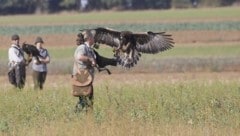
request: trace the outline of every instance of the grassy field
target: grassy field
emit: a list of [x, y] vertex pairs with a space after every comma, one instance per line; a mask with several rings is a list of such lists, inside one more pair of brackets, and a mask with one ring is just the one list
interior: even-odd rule
[[[0, 16], [0, 76], [0, 83], [1, 87], [0, 96], [0, 135], [28, 136], [36, 135], [57, 136], [74, 135], [98, 135], [111, 136], [115, 135], [124, 136], [158, 135], [181, 136], [224, 136], [228, 135], [237, 136], [240, 132], [240, 61], [240, 31], [239, 7], [220, 8], [176, 10], [162, 10], [111, 12], [107, 11], [84, 13], [64, 13], [48, 15], [34, 15]], [[166, 31], [173, 36], [176, 43], [174, 49], [155, 55], [144, 54], [136, 67], [130, 70], [119, 67], [110, 67], [113, 74], [109, 76], [105, 73], [96, 73], [94, 109], [92, 113], [74, 113], [74, 107], [78, 99], [71, 95], [70, 76], [73, 62], [72, 58], [75, 47], [75, 39], [79, 29], [99, 26], [107, 26], [118, 30], [149, 31]], [[17, 90], [8, 83], [6, 75], [7, 69], [7, 52], [10, 42], [9, 37], [14, 33], [20, 33], [21, 42], [33, 43], [36, 36], [42, 36], [51, 56], [51, 61], [49, 65], [49, 74], [43, 91], [34, 91], [31, 76], [31, 67], [26, 68], [28, 72], [26, 85], [23, 90]], [[105, 56], [112, 57], [112, 50], [107, 47], [102, 47], [98, 51]]]
[[93, 113], [88, 115], [74, 113], [74, 106], [77, 99], [70, 96], [70, 84], [65, 80], [71, 78], [68, 76], [49, 76], [48, 81], [53, 81], [46, 83], [45, 90], [36, 92], [32, 90], [30, 78], [24, 90], [18, 91], [12, 89], [10, 85], [1, 78], [3, 90], [0, 93], [0, 111], [1, 116], [0, 127], [2, 134], [19, 135], [76, 135], [80, 133], [84, 135], [98, 135], [99, 131], [103, 135], [155, 135], [159, 134], [164, 135], [193, 135], [198, 131], [203, 130], [197, 135], [205, 135], [205, 133], [212, 135], [235, 135], [239, 133], [240, 118], [239, 109], [239, 96], [240, 91], [239, 85], [240, 77], [234, 73], [224, 73], [227, 75], [217, 74], [188, 74], [115, 74], [111, 76], [101, 74], [97, 76], [95, 84], [95, 104]]
[[9, 26], [15, 25], [20, 26], [31, 25], [29, 26], [36, 25], [45, 25], [68, 24], [108, 24], [131, 23], [141, 23], [164, 22], [189, 22], [194, 21], [192, 22], [216, 21], [223, 20], [230, 21], [235, 20], [240, 21], [239, 14], [240, 10], [239, 7], [229, 7], [227, 8], [211, 8], [197, 9], [177, 10], [171, 9], [173, 10], [158, 10], [136, 11], [132, 11], [116, 12], [108, 11], [84, 13], [76, 14], [77, 13], [68, 14], [70, 13], [64, 14], [42, 15], [37, 15], [31, 16], [33, 15], [10, 16], [4, 16], [0, 17], [0, 25]]
[[[146, 58], [152, 58], [179, 57], [203, 57], [201, 56], [208, 57], [236, 57], [240, 56], [240, 48], [238, 43], [233, 43], [228, 45], [224, 45], [218, 44], [220, 45], [215, 45], [213, 44], [209, 46], [205, 46], [201, 44], [192, 44], [184, 45], [178, 44], [172, 49], [165, 52], [159, 53], [161, 54], [151, 55], [145, 54], [143, 55], [148, 57]], [[76, 47], [74, 46], [61, 47], [51, 46], [53, 47], [48, 47], [48, 49], [52, 56], [56, 59], [72, 59], [73, 55], [73, 53]], [[105, 56], [111, 57], [112, 55], [112, 49], [103, 45], [102, 49], [101, 46], [97, 51], [104, 55]], [[7, 59], [7, 50], [9, 49], [4, 49], [0, 50], [0, 59], [5, 60], [3, 59]]]
[[[228, 71], [239, 71], [240, 65], [240, 46], [236, 43], [226, 45], [216, 45], [204, 46], [200, 44], [176, 45], [173, 49], [169, 50], [169, 51], [154, 55], [149, 54], [143, 54], [140, 60], [138, 65], [129, 72], [139, 71], [144, 72], [150, 72], [148, 71], [157, 72], [186, 72], [190, 71], [194, 72], [205, 71], [215, 72]], [[73, 54], [75, 47], [69, 47], [71, 46], [63, 47], [58, 47], [52, 46], [48, 48], [52, 60], [49, 66], [49, 74], [70, 74], [72, 69], [73, 59]], [[7, 70], [7, 49], [2, 49], [0, 52], [0, 62], [2, 63], [1, 67], [0, 74], [5, 74]], [[108, 57], [112, 57], [112, 49], [104, 47], [98, 50], [100, 54]], [[117, 73], [125, 71], [124, 69], [120, 67], [115, 68], [110, 66], [110, 69]], [[30, 68], [27, 69], [30, 71]]]
[[95, 85], [95, 104], [93, 113], [86, 115], [82, 113], [77, 114], [73, 112], [77, 98], [71, 97], [70, 92], [71, 88], [66, 80], [70, 78], [69, 76], [52, 76], [48, 77], [48, 81], [54, 82], [47, 82], [44, 91], [36, 91], [32, 90], [32, 84], [29, 78], [25, 89], [21, 91], [16, 91], [6, 82], [4, 82], [4, 78], [0, 78], [3, 88], [0, 94], [0, 111], [1, 116], [0, 129], [2, 134], [19, 135], [78, 135], [79, 132], [83, 135], [97, 135], [101, 132], [101, 135], [192, 135], [236, 135], [240, 132], [239, 128], [240, 124], [239, 103], [240, 96], [239, 83], [240, 79], [239, 73], [212, 74], [202, 73], [190, 73], [186, 74], [115, 74], [111, 76], [101, 74], [97, 74]]
[[[240, 21], [226, 22], [222, 21], [224, 22], [209, 22], [205, 23], [201, 22], [189, 23], [167, 23], [165, 24], [161, 23], [145, 24], [147, 23], [137, 24], [107, 24], [101, 26], [106, 27], [107, 27], [118, 30], [128, 30], [137, 32], [154, 31], [171, 31], [196, 30], [206, 30], [211, 31], [209, 30], [216, 31], [223, 31], [240, 30]], [[63, 25], [52, 25], [44, 26], [46, 25], [36, 26], [4, 26], [0, 27], [0, 34], [3, 35], [10, 35], [13, 33], [17, 32], [22, 35], [28, 35], [35, 34], [37, 33], [42, 35], [51, 34], [57, 34], [55, 33], [62, 34], [71, 34], [79, 32], [79, 30], [89, 28], [94, 28], [99, 27], [99, 23], [98, 25], [94, 24], [86, 25], [70, 25], [67, 24]]]

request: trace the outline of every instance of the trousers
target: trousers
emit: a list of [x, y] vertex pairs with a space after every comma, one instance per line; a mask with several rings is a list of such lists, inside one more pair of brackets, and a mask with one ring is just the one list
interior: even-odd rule
[[47, 76], [47, 72], [46, 71], [42, 72], [37, 71], [33, 70], [32, 76], [33, 76], [34, 89], [37, 90], [38, 89], [42, 90], [43, 89], [43, 85], [45, 82]]
[[26, 71], [25, 64], [20, 63], [20, 64], [16, 66], [13, 70], [12, 81], [13, 79], [12, 83], [14, 86], [20, 89], [22, 89], [24, 87], [26, 78]]

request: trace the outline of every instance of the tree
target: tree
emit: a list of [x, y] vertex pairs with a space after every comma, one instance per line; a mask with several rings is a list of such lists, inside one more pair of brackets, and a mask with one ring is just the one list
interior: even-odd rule
[[12, 14], [29, 13], [33, 13], [35, 8], [35, 1], [29, 0], [1, 0], [0, 3], [1, 3], [0, 6], [0, 13], [3, 14]]
[[194, 6], [196, 7], [196, 1], [198, 6], [215, 6], [213, 7], [221, 6], [226, 6], [231, 5], [235, 2], [239, 2], [240, 0], [0, 0], [0, 14], [8, 14], [41, 13], [51, 13], [58, 12], [62, 10], [92, 10], [111, 9], [115, 9], [119, 10], [126, 9], [161, 9], [167, 9], [172, 7], [179, 8], [186, 8]]

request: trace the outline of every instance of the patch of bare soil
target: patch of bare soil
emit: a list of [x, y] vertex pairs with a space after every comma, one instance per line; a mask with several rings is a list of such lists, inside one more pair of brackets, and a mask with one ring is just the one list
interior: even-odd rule
[[[220, 72], [216, 73], [212, 72], [198, 72], [194, 73], [129, 73], [120, 73], [109, 75], [102, 73], [98, 74], [100, 73], [95, 74], [94, 85], [109, 83], [119, 84], [117, 83], [132, 84], [153, 83], [168, 83], [173, 84], [193, 81], [210, 83], [214, 81], [218, 81], [226, 83], [231, 81], [240, 82], [240, 72]], [[48, 75], [46, 81], [45, 86], [48, 86], [59, 87], [59, 85], [67, 86], [71, 87], [71, 76], [69, 75]], [[4, 88], [11, 86], [9, 82], [8, 81], [7, 76], [0, 76], [0, 85]], [[27, 75], [26, 84], [26, 86], [32, 86], [33, 84], [32, 78], [31, 75]], [[240, 83], [239, 85], [240, 88]]]
[[[26, 42], [30, 44], [34, 44], [35, 40], [35, 39], [37, 36], [41, 36], [43, 39], [45, 43], [45, 46], [56, 46], [54, 47], [61, 46], [73, 46], [77, 44], [75, 44], [76, 36], [78, 34], [51, 34], [47, 35], [20, 35], [20, 44], [24, 42]], [[0, 36], [0, 48], [8, 48], [10, 45], [11, 41], [11, 37], [9, 36]]]
[[226, 42], [239, 42], [240, 40], [240, 31], [211, 31], [203, 30], [199, 31], [195, 30], [197, 31], [178, 31], [168, 32], [171, 33], [176, 43], [205, 43]]
[[[181, 44], [182, 43], [221, 43], [236, 42], [240, 42], [240, 31], [171, 31], [173, 32], [168, 32], [168, 34], [172, 34], [173, 40], [174, 38], [175, 43]], [[41, 35], [45, 42], [45, 46], [71, 46], [75, 45], [75, 41], [77, 33], [75, 34], [59, 34], [39, 35], [20, 35], [21, 40], [21, 44], [23, 42], [31, 43], [33, 44], [36, 37]], [[8, 36], [1, 36], [0, 39], [0, 48], [8, 48], [10, 44], [10, 37]]]
[[[240, 72], [202, 72], [182, 73], [129, 73], [125, 72], [127, 73], [113, 73], [110, 75], [109, 75], [105, 73], [96, 73], [95, 76], [95, 82], [103, 82], [107, 80], [111, 80], [122, 81], [127, 80], [131, 82], [132, 81], [140, 80], [151, 81], [160, 81], [158, 82], [165, 81], [178, 81], [197, 80], [239, 80], [240, 82]], [[60, 74], [62, 75], [49, 75], [47, 76], [47, 80], [50, 81], [61, 82], [66, 83], [66, 80], [70, 82], [71, 76], [67, 74], [68, 75], [64, 75]], [[3, 83], [7, 81], [7, 76], [0, 76], [0, 83]], [[31, 78], [31, 74], [30, 74], [26, 76], [28, 80], [32, 80]]]

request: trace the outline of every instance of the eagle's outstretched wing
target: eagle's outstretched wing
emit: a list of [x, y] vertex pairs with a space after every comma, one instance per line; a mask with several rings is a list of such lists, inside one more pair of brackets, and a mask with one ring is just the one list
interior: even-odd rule
[[105, 44], [112, 47], [119, 47], [120, 43], [120, 33], [119, 31], [111, 30], [113, 29], [98, 27], [100, 28], [90, 29], [81, 30], [84, 36], [84, 31], [86, 30], [90, 30], [94, 37], [94, 39], [96, 43]]
[[144, 53], [154, 54], [157, 53], [167, 50], [172, 48], [174, 43], [172, 37], [171, 39], [171, 35], [168, 35], [164, 32], [158, 33], [149, 32], [145, 33], [139, 33], [133, 34], [136, 41], [136, 47], [137, 51]]
[[[173, 40], [170, 35], [165, 34], [165, 32], [157, 33], [152, 32], [140, 33], [134, 33], [127, 31], [121, 31], [121, 32], [106, 28], [98, 27], [100, 28], [92, 29], [85, 29], [91, 31], [94, 37], [96, 43], [104, 44], [112, 47], [120, 49], [115, 55], [118, 59], [119, 64], [123, 66], [128, 68], [132, 67], [137, 64], [141, 55], [141, 53], [146, 53], [153, 54], [161, 52], [166, 50], [172, 48], [174, 43]], [[83, 36], [85, 30], [82, 30]]]
[[132, 67], [137, 64], [141, 56], [141, 53], [144, 53], [155, 54], [172, 48], [174, 43], [173, 40], [170, 35], [165, 34], [165, 32], [157, 33], [149, 32], [145, 32], [147, 33], [132, 33], [132, 42], [131, 47], [128, 48], [130, 49], [129, 54], [127, 54], [125, 53], [120, 56], [120, 64], [125, 67], [129, 68]]

